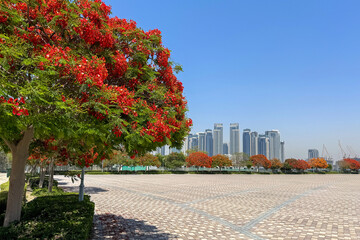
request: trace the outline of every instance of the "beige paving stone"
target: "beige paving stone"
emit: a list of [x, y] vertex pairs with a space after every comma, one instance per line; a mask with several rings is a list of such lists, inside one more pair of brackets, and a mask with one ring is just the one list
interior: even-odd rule
[[[156, 175], [85, 175], [85, 192], [91, 195], [91, 199], [96, 203], [95, 230], [92, 239], [360, 239], [360, 175], [314, 175]], [[68, 179], [60, 176], [55, 176], [66, 190], [77, 190], [77, 186]]]

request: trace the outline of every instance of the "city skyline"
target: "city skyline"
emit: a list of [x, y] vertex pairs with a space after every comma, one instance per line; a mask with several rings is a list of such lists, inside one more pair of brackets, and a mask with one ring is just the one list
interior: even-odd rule
[[[360, 118], [360, 113], [353, 110], [358, 108], [357, 91], [360, 87], [360, 48], [358, 47], [359, 31], [354, 31], [360, 19], [358, 12], [360, 2], [352, 0], [346, 1], [281, 1], [274, 5], [271, 1], [183, 1], [180, 5], [176, 2], [162, 1], [155, 2], [141, 0], [133, 2], [106, 0], [111, 5], [113, 14], [123, 18], [135, 20], [142, 29], [146, 30], [158, 28], [162, 32], [164, 45], [172, 50], [172, 60], [182, 65], [184, 71], [178, 75], [178, 79], [183, 82], [185, 95], [188, 102], [189, 116], [194, 122], [192, 132], [201, 132], [212, 127], [213, 123], [221, 122], [226, 126], [234, 122], [239, 122], [242, 130], [246, 128], [254, 129], [262, 133], [270, 129], [280, 129], [286, 145], [284, 155], [296, 158], [306, 159], [308, 149], [315, 148], [321, 150], [324, 143], [333, 158], [340, 158], [342, 154], [338, 145], [339, 139], [344, 146], [350, 146], [356, 154], [360, 155], [360, 145], [357, 140], [360, 125], [356, 119]], [[158, 11], [160, 6], [177, 11]], [[229, 130], [223, 132], [225, 140], [229, 138]], [[225, 37], [229, 43], [223, 44]]]

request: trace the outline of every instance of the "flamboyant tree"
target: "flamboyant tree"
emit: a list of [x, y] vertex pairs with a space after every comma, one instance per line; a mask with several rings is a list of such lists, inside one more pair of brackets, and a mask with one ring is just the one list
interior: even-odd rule
[[258, 155], [254, 155], [250, 157], [250, 160], [253, 164], [253, 166], [257, 167], [257, 171], [259, 171], [259, 167], [265, 167], [263, 168], [267, 169], [271, 168], [271, 163], [267, 158], [265, 155], [259, 154]]
[[317, 170], [319, 168], [327, 168], [328, 166], [328, 165], [325, 159], [323, 158], [313, 158], [308, 161], [310, 162], [308, 162], [311, 168], [315, 168]]
[[360, 165], [359, 161], [358, 161], [354, 159], [349, 158], [346, 158], [342, 160], [347, 163], [347, 168], [353, 171], [358, 171], [360, 169]]
[[195, 166], [198, 170], [200, 166], [201, 167], [211, 168], [212, 162], [212, 158], [207, 155], [206, 153], [202, 152], [192, 152], [194, 153], [190, 153], [188, 157], [186, 159], [187, 166]]
[[275, 158], [274, 158], [270, 160], [271, 164], [271, 168], [273, 171], [274, 172], [278, 171], [281, 167], [282, 168], [283, 165], [279, 159]]
[[170, 61], [170, 51], [163, 46], [160, 31], [156, 29], [146, 32], [138, 28], [135, 22], [110, 16], [111, 8], [99, 0], [2, 0], [0, 7], [0, 144], [10, 150], [13, 158], [7, 209], [4, 223], [5, 227], [11, 222], [20, 219], [22, 191], [24, 184], [24, 174], [25, 162], [29, 154], [29, 145], [33, 139], [46, 139], [53, 137], [66, 143], [66, 149], [71, 153], [76, 153], [78, 165], [84, 166], [91, 164], [94, 160], [87, 152], [95, 147], [97, 152], [105, 152], [120, 144], [130, 155], [143, 154], [167, 143], [174, 147], [180, 147], [184, 136], [188, 133], [192, 121], [186, 118], [186, 102], [183, 96], [183, 86], [174, 75], [174, 71], [182, 70]]
[[140, 156], [135, 159], [138, 161], [136, 161], [138, 165], [147, 167], [151, 166], [155, 166], [160, 167], [161, 163], [158, 158], [158, 157], [153, 155], [149, 153], [147, 153], [146, 155]]
[[232, 166], [232, 162], [228, 157], [224, 155], [219, 154], [212, 157], [212, 165], [213, 169], [215, 167], [219, 167], [221, 172], [223, 167], [227, 167]]
[[300, 172], [305, 172], [303, 171], [311, 168], [309, 164], [309, 163], [304, 160], [300, 159], [290, 162], [290, 166], [294, 169], [295, 169]]

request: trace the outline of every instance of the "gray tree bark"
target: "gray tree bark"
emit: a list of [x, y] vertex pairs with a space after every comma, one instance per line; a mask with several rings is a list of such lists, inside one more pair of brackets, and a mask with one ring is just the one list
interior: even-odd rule
[[54, 168], [54, 161], [52, 158], [50, 161], [49, 169], [49, 173], [48, 188], [48, 192], [52, 192], [53, 184]]
[[34, 134], [34, 130], [31, 125], [24, 133], [22, 138], [19, 142], [15, 143], [7, 140], [8, 139], [3, 139], [4, 141], [10, 149], [12, 154], [12, 167], [10, 175], [9, 193], [8, 194], [7, 204], [4, 222], [3, 226], [6, 227], [13, 221], [19, 221], [21, 216], [22, 200], [24, 191], [25, 181], [25, 169], [26, 161], [29, 155], [29, 145], [33, 138]]
[[40, 166], [40, 175], [39, 188], [43, 188], [44, 179], [45, 179], [46, 168], [45, 168], [42, 166]]

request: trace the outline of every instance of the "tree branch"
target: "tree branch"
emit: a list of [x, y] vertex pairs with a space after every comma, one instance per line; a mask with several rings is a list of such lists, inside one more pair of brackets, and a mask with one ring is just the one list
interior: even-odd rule
[[16, 147], [15, 144], [2, 137], [2, 138], [5, 143], [10, 149], [12, 152], [14, 151]]

